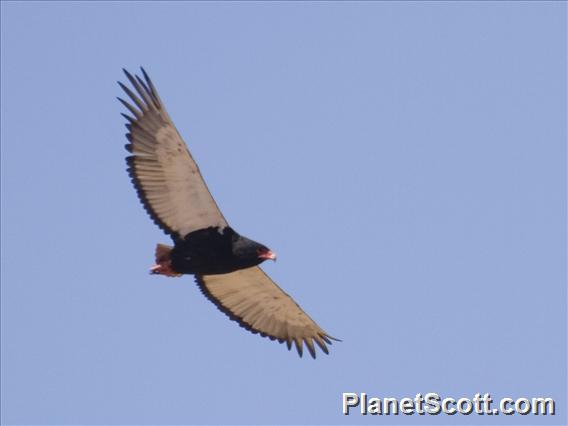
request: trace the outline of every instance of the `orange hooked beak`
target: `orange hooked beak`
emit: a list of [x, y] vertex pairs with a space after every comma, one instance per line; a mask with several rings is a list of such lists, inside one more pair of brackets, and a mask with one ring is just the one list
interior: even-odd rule
[[259, 258], [265, 260], [271, 260], [276, 261], [277, 257], [275, 253], [270, 250], [269, 250], [259, 253]]

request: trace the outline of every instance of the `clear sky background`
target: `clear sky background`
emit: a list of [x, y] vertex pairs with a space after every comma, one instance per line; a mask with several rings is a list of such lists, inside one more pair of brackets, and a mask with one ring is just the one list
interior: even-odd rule
[[[292, 424], [565, 424], [566, 418], [566, 6], [564, 2], [206, 3], [26, 3], [2, 2], [2, 170], [2, 373], [2, 422], [9, 424], [105, 424], [109, 423]], [[117, 80], [123, 80], [122, 66], [135, 71], [140, 64], [148, 70], [228, 220], [238, 231], [273, 248], [280, 260], [264, 268], [327, 332], [344, 340], [314, 361], [237, 327], [200, 294], [191, 276], [169, 279], [148, 275], [156, 243], [169, 241], [145, 214], [125, 173], [124, 129]], [[405, 416], [385, 418], [341, 415], [341, 392], [364, 392], [377, 397], [404, 397], [429, 392], [459, 398], [489, 391], [494, 398], [543, 396], [557, 399], [557, 417]]]

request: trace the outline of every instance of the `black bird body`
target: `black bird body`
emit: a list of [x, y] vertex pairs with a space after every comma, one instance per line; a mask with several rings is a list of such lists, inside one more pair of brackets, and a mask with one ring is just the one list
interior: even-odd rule
[[170, 251], [171, 268], [174, 272], [184, 274], [208, 275], [229, 273], [241, 269], [255, 266], [266, 260], [258, 255], [269, 252], [268, 248], [258, 243], [240, 235], [228, 226], [222, 229], [218, 227], [210, 227], [194, 231], [188, 234], [182, 239], [176, 239], [174, 248]]

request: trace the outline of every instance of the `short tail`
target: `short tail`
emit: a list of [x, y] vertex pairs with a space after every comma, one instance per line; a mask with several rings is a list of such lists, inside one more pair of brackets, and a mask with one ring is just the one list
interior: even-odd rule
[[173, 247], [162, 244], [157, 244], [155, 252], [155, 256], [156, 264], [150, 268], [150, 274], [155, 274], [164, 275], [170, 277], [178, 277], [182, 275], [172, 269], [170, 255], [171, 251]]

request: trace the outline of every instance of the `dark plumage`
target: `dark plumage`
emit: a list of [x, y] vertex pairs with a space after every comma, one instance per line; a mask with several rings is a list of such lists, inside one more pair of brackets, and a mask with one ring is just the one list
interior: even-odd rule
[[250, 267], [256, 266], [268, 258], [261, 255], [270, 256], [270, 250], [265, 246], [240, 235], [228, 226], [223, 229], [211, 227], [205, 229], [198, 230], [188, 234], [182, 239], [176, 240], [175, 245], [170, 255], [172, 269], [176, 272], [187, 274], [207, 275], [212, 274], [223, 274]]
[[168, 114], [152, 82], [142, 68], [143, 79], [124, 71], [135, 91], [118, 82], [134, 105], [118, 98], [132, 115], [121, 114], [127, 119], [127, 151], [133, 155], [127, 157], [128, 172], [141, 202], [152, 219], [175, 242], [173, 247], [160, 244], [156, 246], [156, 264], [151, 269], [151, 273], [173, 277], [194, 273], [198, 285], [205, 296], [221, 310], [247, 330], [286, 344], [289, 350], [294, 344], [301, 357], [304, 344], [315, 359], [315, 342], [326, 354], [333, 338], [322, 329], [283, 291], [257, 266], [266, 259], [276, 260], [275, 254], [265, 246], [240, 235], [230, 227], [209, 191], [196, 164]]

